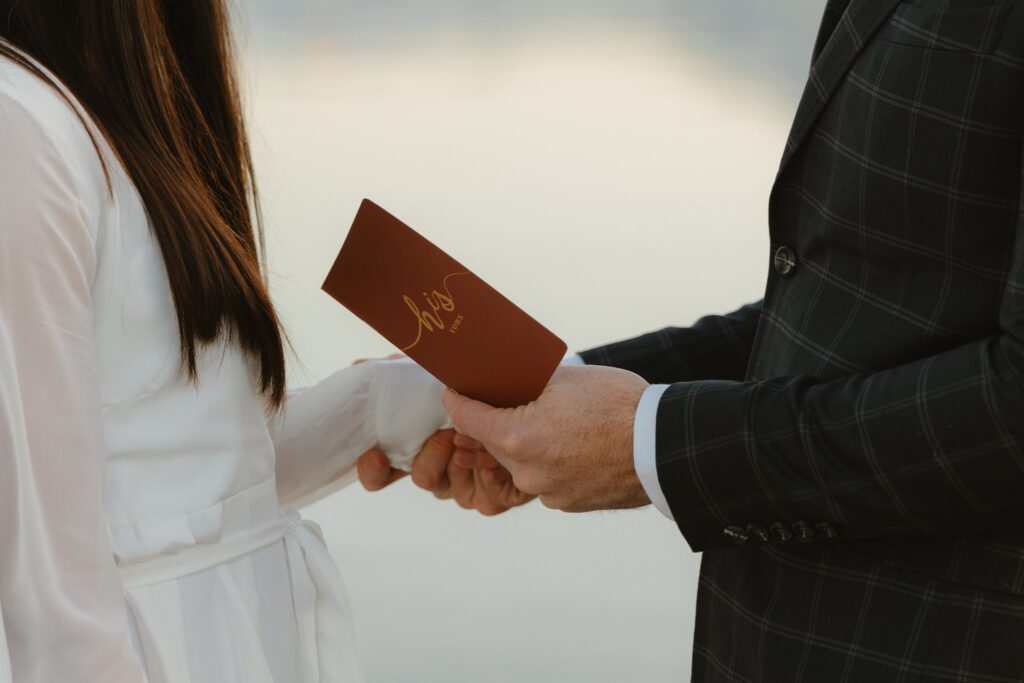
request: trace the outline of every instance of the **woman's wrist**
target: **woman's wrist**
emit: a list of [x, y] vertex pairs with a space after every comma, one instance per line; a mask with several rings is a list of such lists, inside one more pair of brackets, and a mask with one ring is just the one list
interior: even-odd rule
[[444, 388], [440, 382], [411, 360], [402, 359], [390, 361], [375, 361], [372, 365], [370, 380], [371, 403], [374, 422], [380, 448], [387, 455], [392, 467], [407, 472], [411, 470], [412, 462], [426, 440], [439, 430], [451, 425], [442, 403], [441, 398]]

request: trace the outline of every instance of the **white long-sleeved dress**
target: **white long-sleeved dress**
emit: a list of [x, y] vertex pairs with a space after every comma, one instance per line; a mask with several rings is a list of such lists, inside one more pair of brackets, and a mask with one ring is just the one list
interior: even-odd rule
[[[0, 682], [12, 670], [14, 683], [330, 683], [360, 680], [343, 584], [316, 528], [282, 505], [311, 501], [339, 486], [361, 452], [384, 438], [398, 450], [412, 451], [444, 421], [439, 388], [412, 364], [376, 364], [343, 370], [309, 389], [290, 392], [283, 412], [269, 419], [247, 360], [235, 345], [225, 341], [201, 353], [198, 387], [181, 378], [176, 321], [164, 262], [137, 192], [102, 137], [95, 135], [110, 172], [109, 189], [96, 148], [75, 109], [53, 89], [15, 63], [0, 58], [0, 606]], [[402, 424], [380, 424], [389, 413]]]
[[7, 650], [6, 636], [4, 630], [2, 608], [0, 608], [0, 683], [12, 683], [12, 674], [10, 669], [9, 654]]

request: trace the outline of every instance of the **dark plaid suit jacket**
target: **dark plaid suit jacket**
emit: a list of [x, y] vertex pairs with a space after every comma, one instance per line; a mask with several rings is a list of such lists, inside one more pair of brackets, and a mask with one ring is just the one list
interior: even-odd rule
[[1024, 681], [1024, 226], [1021, 209], [1024, 108], [1024, 0], [834, 0], [827, 6], [810, 74], [770, 201], [770, 272], [764, 300], [735, 312], [583, 353], [586, 362], [627, 368], [656, 383], [673, 383], [658, 408], [658, 475], [680, 529], [694, 550], [703, 551], [692, 680], [809, 682]]

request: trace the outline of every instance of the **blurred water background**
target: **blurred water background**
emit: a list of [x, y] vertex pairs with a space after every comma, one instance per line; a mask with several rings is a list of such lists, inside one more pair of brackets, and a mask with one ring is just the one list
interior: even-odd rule
[[[370, 197], [434, 240], [563, 337], [576, 350], [672, 324], [688, 324], [706, 312], [725, 312], [759, 297], [768, 265], [767, 198], [809, 60], [823, 0], [249, 0], [238, 7], [258, 172], [265, 203], [273, 293], [302, 362], [291, 364], [293, 384], [313, 382], [358, 357], [390, 354], [389, 344], [318, 290], [362, 197]], [[692, 554], [673, 524], [652, 510], [572, 516], [549, 511], [537, 504], [488, 520], [441, 502], [403, 481], [379, 495], [352, 486], [304, 512], [321, 523], [353, 596], [364, 663], [371, 683], [653, 683], [688, 680], [699, 556]]]

